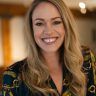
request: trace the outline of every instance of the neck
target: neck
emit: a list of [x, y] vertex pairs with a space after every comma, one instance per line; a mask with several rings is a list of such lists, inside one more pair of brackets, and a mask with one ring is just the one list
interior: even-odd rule
[[45, 53], [47, 54], [43, 54], [46, 61], [46, 63], [50, 72], [53, 73], [53, 71], [59, 70], [57, 69], [60, 68], [60, 62], [59, 57], [59, 53]]

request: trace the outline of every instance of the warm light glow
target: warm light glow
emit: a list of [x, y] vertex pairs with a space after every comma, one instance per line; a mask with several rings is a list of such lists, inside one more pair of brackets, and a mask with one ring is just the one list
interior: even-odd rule
[[82, 14], [86, 14], [87, 10], [84, 8], [85, 9], [80, 9], [80, 10]]
[[86, 5], [84, 2], [79, 2], [79, 7], [83, 9], [87, 6]]
[[86, 9], [86, 4], [83, 2], [79, 2], [79, 4], [80, 10], [82, 14], [86, 14], [87, 10]]

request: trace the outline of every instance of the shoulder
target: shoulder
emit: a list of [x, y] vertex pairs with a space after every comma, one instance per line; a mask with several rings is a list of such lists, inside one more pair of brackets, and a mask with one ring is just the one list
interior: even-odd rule
[[83, 59], [84, 63], [83, 61], [83, 67], [87, 68], [87, 70], [91, 68], [92, 67], [96, 68], [96, 64], [95, 66], [96, 62], [96, 57], [93, 53], [91, 49], [88, 47], [82, 46], [82, 53], [83, 57], [84, 61]]
[[25, 59], [21, 61], [19, 61], [13, 64], [7, 68], [3, 75], [6, 76], [6, 75], [10, 76], [14, 78], [16, 78], [19, 73], [21, 72], [22, 68], [26, 62], [26, 59]]
[[[83, 71], [86, 73], [90, 72], [89, 73], [91, 72], [89, 71], [94, 71], [95, 72], [96, 70], [96, 56], [95, 56], [90, 48], [82, 46], [84, 47], [82, 47], [83, 60], [83, 64], [82, 68], [83, 66]], [[94, 74], [95, 74], [95, 73], [94, 73]]]
[[[2, 81], [3, 85], [2, 86], [4, 91], [3, 92], [5, 91], [6, 92], [9, 90], [13, 89], [18, 86], [18, 80], [19, 82], [18, 77], [18, 76], [20, 73], [24, 64], [26, 63], [26, 59], [23, 59], [25, 60], [19, 61], [8, 67], [4, 73], [3, 74], [3, 83]], [[9, 95], [8, 94], [8, 96], [9, 96]]]
[[84, 47], [82, 47], [82, 52], [84, 60], [82, 68], [84, 73], [85, 73], [87, 81], [87, 92], [88, 96], [92, 96], [90, 95], [94, 96], [94, 94], [96, 94], [95, 88], [96, 90], [95, 85], [96, 87], [96, 58], [91, 49], [87, 47], [82, 46]]
[[25, 58], [24, 60], [23, 60], [16, 62], [10, 66], [8, 67], [6, 71], [12, 71], [18, 74], [19, 73], [21, 73], [19, 72], [23, 69], [22, 68], [26, 63], [27, 62]]

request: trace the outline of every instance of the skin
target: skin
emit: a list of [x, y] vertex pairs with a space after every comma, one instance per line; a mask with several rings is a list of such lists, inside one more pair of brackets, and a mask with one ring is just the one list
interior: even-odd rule
[[[36, 42], [36, 43], [39, 47], [40, 48], [42, 53], [44, 56], [48, 67], [50, 72], [50, 76], [51, 76], [57, 88], [59, 93], [61, 93], [62, 89], [62, 67], [59, 61], [59, 53], [58, 51], [62, 44], [63, 44], [64, 40], [65, 33], [64, 26], [62, 21], [61, 16], [59, 12], [56, 7], [52, 4], [47, 2], [43, 2], [39, 4], [34, 10], [32, 16], [33, 29], [34, 33], [34, 38]], [[51, 59], [48, 59], [49, 58]]]
[[33, 14], [32, 18], [33, 24], [34, 37], [37, 44], [41, 49], [43, 51], [48, 53], [50, 52], [54, 52], [58, 51], [58, 50], [63, 42], [64, 40], [64, 36], [65, 32], [62, 20], [60, 15], [58, 11], [55, 6], [49, 3], [44, 2], [40, 4], [39, 4], [34, 11]]

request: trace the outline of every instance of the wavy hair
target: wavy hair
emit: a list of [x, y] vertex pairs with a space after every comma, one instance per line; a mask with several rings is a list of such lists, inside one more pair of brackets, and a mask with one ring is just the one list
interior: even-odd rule
[[46, 82], [47, 81], [49, 76], [49, 72], [47, 66], [46, 66], [44, 58], [40, 52], [39, 48], [36, 43], [34, 39], [34, 34], [32, 26], [32, 16], [33, 12], [36, 7], [37, 6], [42, 2], [49, 2], [53, 4], [58, 10], [59, 11], [63, 21], [65, 30], [65, 35], [64, 42], [61, 47], [60, 49], [62, 54], [60, 54], [62, 57], [62, 62], [63, 62], [65, 67], [68, 71], [68, 73], [66, 73], [69, 77], [70, 80], [71, 78], [69, 90], [75, 95], [78, 96], [85, 96], [86, 93], [85, 88], [86, 85], [85, 80], [85, 76], [81, 69], [82, 69], [83, 59], [82, 52], [81, 54], [81, 49], [78, 38], [76, 29], [76, 25], [74, 21], [73, 17], [70, 11], [63, 1], [64, 0], [34, 0], [29, 8], [29, 9], [26, 16], [26, 22], [25, 26], [26, 30], [25, 35], [26, 33], [26, 39], [28, 52], [27, 65], [23, 67], [22, 73], [22, 77], [25, 83], [31, 91], [36, 90], [33, 92], [37, 92], [38, 91], [46, 95], [46, 94], [51, 92], [55, 93], [50, 86], [47, 85]]

